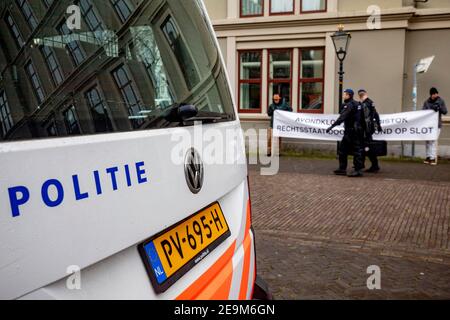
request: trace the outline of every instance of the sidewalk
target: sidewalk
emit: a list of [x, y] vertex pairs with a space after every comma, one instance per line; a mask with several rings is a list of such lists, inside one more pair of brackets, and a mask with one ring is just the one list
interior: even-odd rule
[[[360, 180], [331, 175], [337, 165], [335, 160], [314, 160], [290, 158], [282, 158], [280, 173], [275, 177], [260, 177], [258, 167], [251, 167], [250, 171], [254, 226], [256, 231], [259, 273], [268, 281], [277, 298], [299, 299], [372, 298], [450, 298], [450, 164], [445, 164], [435, 168], [415, 163], [392, 162], [382, 163], [383, 171], [378, 175], [368, 175]], [[375, 292], [366, 289], [366, 268], [374, 264], [382, 268], [383, 290]]]

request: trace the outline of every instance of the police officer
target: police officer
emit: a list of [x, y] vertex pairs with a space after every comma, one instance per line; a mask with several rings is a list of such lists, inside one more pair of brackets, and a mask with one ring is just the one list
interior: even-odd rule
[[[360, 100], [361, 105], [365, 120], [365, 143], [368, 147], [373, 140], [373, 135], [382, 131], [381, 122], [379, 114], [377, 111], [373, 101], [368, 97], [368, 92], [364, 89], [360, 89], [358, 93]], [[365, 172], [374, 173], [378, 173], [380, 170], [379, 163], [377, 155], [373, 149], [369, 148], [367, 152], [365, 152], [364, 157], [364, 162], [367, 155], [371, 162], [371, 167]]]
[[354, 99], [354, 92], [351, 88], [344, 91], [344, 102], [341, 114], [337, 121], [329, 128], [327, 129], [327, 133], [330, 133], [332, 129], [344, 123], [345, 127], [344, 136], [339, 148], [339, 159], [340, 165], [339, 169], [334, 172], [337, 175], [347, 175], [348, 157], [349, 153], [353, 153], [354, 159], [354, 170], [347, 176], [352, 177], [362, 177], [363, 173], [362, 171], [364, 167], [363, 156], [364, 128], [364, 119], [361, 105], [356, 101]]

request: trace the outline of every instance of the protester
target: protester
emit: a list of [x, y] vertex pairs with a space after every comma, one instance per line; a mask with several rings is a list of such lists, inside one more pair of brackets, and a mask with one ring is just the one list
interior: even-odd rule
[[354, 100], [354, 92], [351, 88], [344, 91], [344, 102], [342, 111], [339, 118], [331, 127], [327, 129], [327, 133], [330, 133], [334, 128], [344, 123], [345, 127], [344, 136], [339, 148], [339, 169], [334, 172], [337, 175], [347, 175], [348, 157], [350, 153], [353, 153], [354, 159], [354, 170], [347, 176], [352, 177], [362, 177], [363, 173], [362, 171], [364, 167], [363, 156], [364, 128], [364, 120], [361, 105]]
[[[268, 156], [271, 156], [272, 150], [273, 129], [274, 121], [275, 111], [279, 110], [280, 111], [285, 111], [292, 112], [293, 110], [279, 94], [274, 94], [273, 99], [273, 103], [270, 105], [268, 110], [268, 114], [271, 119], [268, 137]], [[281, 144], [280, 146], [280, 152], [281, 150]]]
[[[424, 102], [423, 110], [434, 110], [435, 112], [439, 112], [439, 123], [438, 138], [442, 127], [442, 116], [447, 114], [448, 112], [445, 102], [439, 95], [439, 91], [434, 87], [430, 89], [430, 98]], [[426, 157], [425, 164], [429, 164], [435, 166], [437, 165], [438, 155], [438, 141], [426, 141]]]
[[364, 89], [360, 89], [358, 93], [360, 100], [361, 105], [365, 120], [365, 142], [367, 150], [364, 155], [364, 164], [367, 156], [371, 162], [371, 167], [365, 172], [372, 173], [378, 173], [380, 169], [379, 163], [376, 151], [371, 145], [373, 145], [373, 135], [376, 133], [382, 132], [381, 122], [379, 114], [377, 111], [373, 101], [368, 97], [368, 92]]

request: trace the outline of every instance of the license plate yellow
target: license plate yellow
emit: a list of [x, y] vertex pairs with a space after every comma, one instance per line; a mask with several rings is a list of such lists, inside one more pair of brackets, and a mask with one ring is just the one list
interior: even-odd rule
[[139, 251], [142, 257], [153, 286], [158, 293], [165, 291], [191, 269], [202, 260], [213, 250], [231, 235], [228, 224], [219, 203], [213, 204], [147, 241], [139, 246]]

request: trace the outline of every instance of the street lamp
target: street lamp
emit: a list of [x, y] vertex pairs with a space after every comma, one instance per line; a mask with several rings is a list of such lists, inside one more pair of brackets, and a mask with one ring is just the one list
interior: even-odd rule
[[339, 77], [339, 111], [342, 112], [343, 98], [343, 87], [344, 75], [345, 73], [343, 67], [344, 61], [347, 55], [350, 42], [351, 38], [351, 34], [344, 31], [344, 25], [338, 25], [338, 31], [331, 35], [332, 40], [334, 45], [337, 57], [340, 63], [339, 72], [338, 71]]
[[[418, 103], [418, 74], [420, 74], [427, 73], [433, 62], [436, 56], [432, 56], [427, 58], [421, 59], [418, 63], [414, 65], [413, 78], [413, 111], [417, 111]], [[412, 156], [414, 159], [415, 155], [415, 143], [413, 140], [412, 145]], [[402, 155], [403, 157], [403, 152]]]

